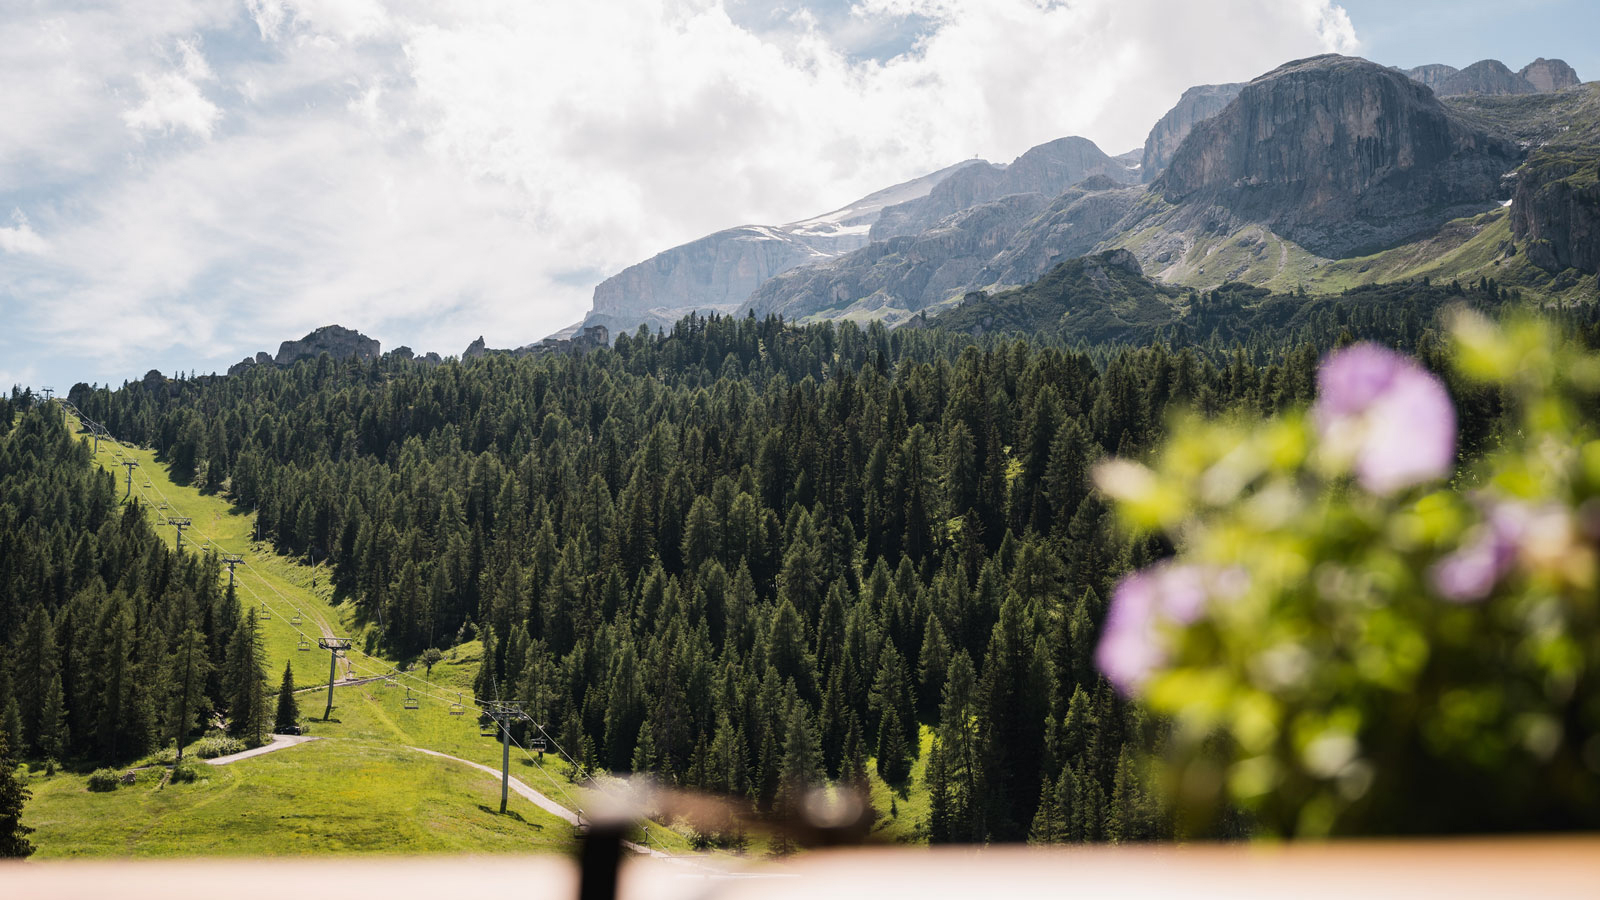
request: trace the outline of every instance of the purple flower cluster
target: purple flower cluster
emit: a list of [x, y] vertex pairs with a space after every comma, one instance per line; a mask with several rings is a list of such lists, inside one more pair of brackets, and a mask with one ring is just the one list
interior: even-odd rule
[[1163, 625], [1193, 623], [1203, 613], [1217, 577], [1213, 569], [1191, 565], [1159, 564], [1126, 576], [1118, 585], [1113, 595], [1102, 637], [1096, 651], [1097, 666], [1123, 694], [1133, 694], [1167, 658], [1158, 633]]
[[1359, 343], [1336, 352], [1326, 359], [1318, 373], [1318, 397], [1312, 413], [1320, 438], [1327, 444], [1351, 454], [1357, 481], [1370, 492], [1383, 495], [1449, 474], [1455, 461], [1456, 415], [1444, 385], [1410, 358], [1370, 343]]

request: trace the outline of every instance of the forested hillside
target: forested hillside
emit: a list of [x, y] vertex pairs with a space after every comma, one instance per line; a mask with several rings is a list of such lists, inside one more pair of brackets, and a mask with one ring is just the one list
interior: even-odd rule
[[23, 753], [37, 758], [116, 763], [135, 759], [179, 737], [195, 734], [219, 716], [237, 734], [259, 740], [266, 711], [254, 618], [242, 615], [233, 595], [221, 587], [215, 557], [174, 553], [160, 540], [138, 505], [125, 505], [113, 477], [90, 464], [91, 449], [68, 433], [59, 405], [37, 403], [31, 395], [14, 396], [0, 408], [0, 423], [15, 416], [14, 427], [0, 439], [0, 634], [9, 638], [0, 648], [0, 725]]
[[[1319, 353], [1347, 339], [1369, 337], [1404, 348], [1440, 369], [1434, 303], [1401, 302], [1337, 305], [1266, 328], [1276, 340], [1223, 347], [1270, 317], [1270, 298], [1218, 294], [1195, 303], [1207, 344], [1067, 346], [1047, 332], [1027, 341], [927, 329], [789, 327], [774, 319], [686, 318], [670, 336], [631, 335], [591, 355], [484, 359], [435, 367], [403, 360], [338, 364], [327, 358], [228, 378], [150, 379], [112, 391], [75, 387], [72, 400], [123, 438], [155, 444], [179, 475], [230, 493], [283, 551], [332, 561], [339, 585], [401, 656], [481, 636], [488, 651], [477, 694], [530, 699], [534, 715], [590, 766], [647, 771], [689, 787], [740, 794], [781, 812], [796, 780], [863, 777], [870, 757], [889, 782], [904, 781], [924, 723], [936, 730], [924, 786], [931, 791], [931, 840], [1134, 840], [1172, 835], [1174, 822], [1139, 778], [1138, 756], [1161, 741], [1161, 727], [1118, 696], [1096, 672], [1091, 657], [1109, 589], [1121, 572], [1169, 552], [1167, 545], [1122, 539], [1085, 478], [1090, 463], [1107, 452], [1136, 456], [1160, 435], [1170, 407], [1269, 411], [1311, 399]], [[1456, 389], [1466, 451], [1482, 444], [1499, 410], [1495, 396]], [[1492, 307], [1502, 298], [1489, 286], [1447, 291], [1453, 299]]]

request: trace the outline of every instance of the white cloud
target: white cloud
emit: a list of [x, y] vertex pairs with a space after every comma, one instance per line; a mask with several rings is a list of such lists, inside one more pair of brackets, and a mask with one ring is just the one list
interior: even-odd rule
[[[595, 280], [671, 245], [731, 224], [796, 220], [973, 154], [1006, 161], [1039, 142], [1080, 133], [1114, 154], [1138, 145], [1151, 125], [1190, 84], [1247, 79], [1291, 58], [1357, 47], [1347, 15], [1325, 0], [1078, 0], [859, 0], [849, 15], [814, 16], [789, 0], [759, 34], [736, 24], [719, 0], [597, 0], [559, 5], [493, 0], [466, 5], [410, 0], [174, 0], [151, 11], [143, 4], [0, 22], [0, 101], [18, 113], [0, 133], [0, 184], [29, 185], [28, 192], [0, 190], [0, 206], [26, 207], [32, 218], [0, 230], [0, 320], [29, 346], [0, 344], [0, 357], [72, 345], [95, 361], [73, 380], [135, 375], [162, 358], [208, 371], [334, 320], [418, 349], [455, 353], [481, 332], [499, 346], [531, 341], [582, 316]], [[849, 48], [900, 32], [908, 51], [887, 59], [855, 58]], [[191, 134], [207, 140], [148, 141], [154, 133]]]
[[135, 132], [158, 131], [169, 133], [181, 128], [208, 139], [222, 111], [202, 94], [199, 82], [213, 80], [214, 76], [196, 40], [179, 40], [176, 45], [178, 58], [169, 70], [153, 74], [140, 71], [135, 76], [145, 98], [142, 103], [124, 112], [123, 119]]
[[43, 255], [48, 249], [48, 243], [34, 231], [26, 218], [19, 209], [13, 212], [14, 225], [9, 227], [0, 227], [0, 251], [16, 254]]

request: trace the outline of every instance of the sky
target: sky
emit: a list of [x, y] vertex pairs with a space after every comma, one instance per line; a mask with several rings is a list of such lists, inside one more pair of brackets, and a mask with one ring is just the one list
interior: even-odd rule
[[567, 0], [164, 0], [160, 2], [0, 1], [0, 385], [119, 384], [151, 370], [209, 373], [325, 324], [344, 324], [394, 346], [458, 355], [480, 333], [492, 347], [527, 344], [581, 319], [599, 280], [664, 249], [727, 226], [799, 220], [970, 156], [1007, 162], [1035, 144], [1076, 133], [1114, 154], [1133, 149], [1188, 85], [1248, 79], [1288, 60], [1334, 50], [1401, 65], [1498, 57], [1516, 69], [1537, 55], [1566, 57], [1586, 79], [1598, 73], [1596, 4], [1273, 0]]

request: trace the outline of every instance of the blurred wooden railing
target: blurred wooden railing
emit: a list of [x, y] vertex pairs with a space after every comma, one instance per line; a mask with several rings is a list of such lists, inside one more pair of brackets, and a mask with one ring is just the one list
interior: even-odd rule
[[[1600, 898], [1600, 836], [1583, 836], [1274, 845], [1129, 846], [1039, 850], [1017, 847], [978, 849], [868, 849], [817, 851], [782, 860], [730, 865], [727, 861], [628, 859], [622, 865], [616, 893], [625, 900], [685, 900], [702, 897], [735, 900], [899, 900], [1010, 900], [1014, 898], [1206, 898], [1286, 900], [1408, 898]], [[276, 900], [309, 895], [345, 900], [504, 898], [511, 900], [563, 900], [579, 896], [579, 864], [560, 857], [471, 857], [389, 858], [371, 856], [139, 862], [16, 862], [0, 864], [0, 898], [11, 900]]]

